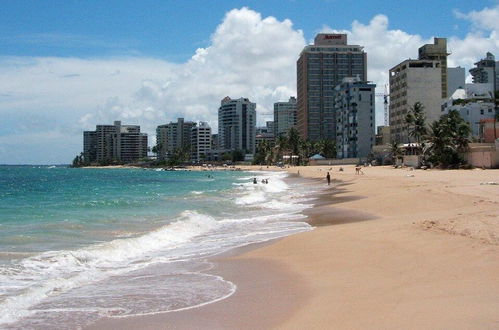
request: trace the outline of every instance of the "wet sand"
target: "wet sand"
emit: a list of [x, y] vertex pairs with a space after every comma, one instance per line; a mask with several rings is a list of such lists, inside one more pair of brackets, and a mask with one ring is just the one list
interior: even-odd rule
[[327, 193], [319, 195], [317, 206], [308, 211], [310, 224], [318, 227], [313, 231], [290, 236], [268, 245], [216, 260], [218, 267], [211, 271], [238, 285], [236, 293], [225, 300], [191, 310], [140, 317], [101, 320], [92, 328], [201, 329], [263, 329], [270, 328], [289, 329], [442, 328], [465, 329], [499, 329], [499, 186], [487, 183], [499, 182], [499, 170], [413, 171], [388, 167], [364, 168], [365, 175], [356, 175], [353, 166], [343, 166], [344, 171], [339, 173], [339, 167], [324, 166], [287, 169], [291, 173], [313, 179], [310, 184], [325, 185], [325, 173], [331, 168], [333, 183]]

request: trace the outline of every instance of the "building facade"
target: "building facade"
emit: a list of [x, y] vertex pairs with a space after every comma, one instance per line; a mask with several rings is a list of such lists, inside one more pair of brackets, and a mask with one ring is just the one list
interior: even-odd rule
[[345, 78], [344, 81], [335, 88], [334, 106], [336, 111], [336, 138], [337, 158], [365, 158], [370, 154], [375, 141], [375, 84], [360, 81], [360, 79], [352, 78]]
[[95, 162], [99, 163], [106, 162], [122, 162], [127, 163], [139, 160], [143, 158], [147, 157], [148, 145], [148, 135], [140, 132], [140, 126], [136, 125], [122, 125], [120, 121], [115, 121], [113, 125], [97, 125], [95, 131], [86, 131], [83, 133], [84, 137], [84, 158], [86, 162]]
[[499, 61], [495, 61], [495, 57], [492, 53], [488, 52], [485, 58], [475, 63], [475, 68], [470, 69], [469, 71], [472, 76], [473, 83], [478, 83], [493, 84], [494, 91], [499, 91]]
[[205, 122], [200, 122], [199, 125], [192, 127], [191, 132], [191, 160], [197, 163], [205, 159], [207, 154], [211, 150], [212, 144], [212, 131], [210, 126]]
[[430, 123], [438, 119], [441, 115], [442, 93], [442, 72], [440, 66], [440, 61], [428, 60], [406, 60], [389, 70], [390, 97], [389, 114], [391, 142], [400, 143], [408, 143], [409, 139], [407, 131], [406, 116], [410, 109], [417, 101], [423, 104], [426, 116], [426, 122]]
[[451, 97], [454, 93], [456, 90], [465, 88], [466, 85], [465, 80], [465, 68], [459, 67], [453, 67], [447, 69], [447, 97]]
[[493, 96], [491, 95], [491, 91], [483, 88], [488, 86], [489, 84], [477, 83], [479, 84], [466, 84], [465, 89], [459, 89], [442, 105], [442, 114], [446, 114], [452, 110], [458, 111], [460, 115], [469, 125], [471, 129], [472, 138], [475, 140], [480, 140], [482, 128], [481, 122], [489, 120], [493, 120], [496, 116], [496, 108]]
[[297, 128], [303, 138], [314, 141], [322, 139], [335, 139], [336, 135], [336, 121], [334, 107], [334, 89], [345, 77], [358, 77], [362, 81], [367, 81], [367, 55], [361, 46], [347, 44], [347, 34], [325, 34], [321, 33], [316, 36], [313, 45], [306, 46], [302, 51], [297, 62]]
[[233, 99], [226, 97], [221, 101], [221, 105], [218, 110], [218, 145], [219, 149], [231, 151], [239, 150], [246, 154], [255, 154], [256, 118], [256, 104], [251, 102], [246, 98]]
[[159, 150], [158, 159], [165, 159], [177, 149], [189, 148], [191, 141], [191, 132], [192, 128], [196, 126], [196, 122], [184, 121], [184, 118], [178, 118], [176, 122], [171, 122], [168, 124], [161, 125], [157, 127], [156, 132], [157, 146], [159, 146]]
[[426, 44], [419, 48], [418, 52], [419, 56], [419, 60], [425, 60], [438, 61], [441, 74], [441, 99], [446, 99], [448, 96], [448, 75], [447, 57], [449, 54], [447, 51], [447, 38], [434, 38], [434, 44]]
[[285, 134], [291, 129], [289, 128], [296, 127], [297, 123], [297, 101], [295, 97], [290, 97], [287, 102], [278, 102], [274, 103], [274, 136], [276, 137], [280, 135]]

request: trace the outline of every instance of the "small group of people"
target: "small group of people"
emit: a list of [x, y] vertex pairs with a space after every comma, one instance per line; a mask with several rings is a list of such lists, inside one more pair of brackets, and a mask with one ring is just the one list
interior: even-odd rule
[[[261, 182], [263, 184], [268, 184], [268, 179], [262, 179]], [[253, 184], [257, 184], [258, 182], [256, 176], [253, 180]]]

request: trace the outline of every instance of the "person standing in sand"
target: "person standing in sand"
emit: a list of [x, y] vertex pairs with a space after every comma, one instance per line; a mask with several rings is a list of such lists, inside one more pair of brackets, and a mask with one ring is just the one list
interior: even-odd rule
[[328, 171], [326, 177], [328, 185], [329, 186], [330, 185], [330, 181], [331, 179], [330, 174]]

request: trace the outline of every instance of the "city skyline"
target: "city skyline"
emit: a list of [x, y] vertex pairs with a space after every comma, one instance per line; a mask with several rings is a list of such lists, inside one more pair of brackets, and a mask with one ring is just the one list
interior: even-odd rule
[[[499, 43], [494, 33], [499, 32], [499, 6], [496, 1], [484, 1], [479, 5], [458, 1], [444, 1], [432, 6], [433, 12], [425, 14], [413, 7], [411, 20], [407, 19], [411, 13], [410, 7], [398, 8], [394, 3], [352, 9], [351, 5], [342, 4], [342, 10], [328, 11], [323, 9], [339, 7], [337, 1], [318, 2], [314, 8], [307, 8], [308, 21], [299, 14], [306, 4], [299, 1], [288, 2], [286, 6], [255, 1], [246, 4], [218, 2], [204, 20], [196, 20], [207, 11], [199, 9], [186, 16], [198, 2], [190, 2], [181, 8], [170, 5], [179, 15], [174, 15], [166, 10], [164, 3], [146, 1], [141, 10], [132, 14], [133, 4], [125, 2], [115, 15], [104, 15], [101, 23], [93, 25], [99, 13], [106, 13], [115, 3], [98, 4], [90, 1], [88, 8], [99, 7], [92, 15], [89, 9], [76, 16], [74, 27], [70, 27], [67, 18], [81, 6], [71, 2], [59, 8], [37, 8], [36, 2], [21, 2], [8, 4], [0, 16], [2, 31], [0, 35], [0, 100], [0, 163], [18, 164], [67, 163], [82, 149], [81, 138], [82, 131], [113, 120], [120, 120], [139, 125], [152, 137], [157, 125], [164, 124], [179, 117], [197, 121], [206, 121], [217, 132], [217, 111], [220, 100], [227, 95], [232, 98], [247, 97], [257, 104], [258, 127], [272, 117], [274, 102], [285, 101], [296, 94], [296, 61], [302, 49], [319, 32], [343, 32], [348, 34], [349, 43], [363, 45], [368, 55], [368, 80], [375, 82], [380, 93], [387, 82], [389, 69], [406, 58], [417, 58], [417, 47], [431, 42], [433, 37], [449, 38], [449, 66], [464, 66], [469, 81], [468, 70], [488, 52], [499, 55]], [[165, 19], [164, 41], [142, 35], [155, 34], [162, 14]], [[377, 100], [376, 124], [382, 124], [382, 100]], [[128, 31], [150, 19], [150, 26], [135, 33]], [[130, 20], [136, 21], [119, 32], [114, 30], [117, 24]], [[40, 14], [31, 24], [23, 23], [26, 15], [33, 17], [34, 13]], [[57, 13], [63, 18], [59, 21], [50, 22]], [[443, 24], [426, 24], [430, 20], [438, 20]], [[97, 31], [107, 22], [110, 28]], [[419, 16], [427, 21], [416, 24]], [[54, 146], [55, 150], [42, 150]], [[125, 15], [117, 20], [118, 13]]]

